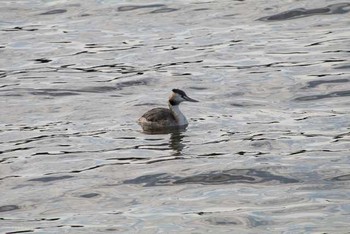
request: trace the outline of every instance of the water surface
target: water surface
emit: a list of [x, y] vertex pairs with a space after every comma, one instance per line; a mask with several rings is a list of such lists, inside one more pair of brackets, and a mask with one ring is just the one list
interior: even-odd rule
[[[348, 232], [350, 187], [349, 151], [350, 147], [350, 101], [349, 26], [350, 4], [345, 1], [209, 1], [103, 1], [11, 1], [3, 0], [0, 9], [0, 65], [0, 178], [2, 195], [0, 199], [0, 231], [4, 233], [203, 233], [207, 232], [236, 233], [343, 233]], [[135, 121], [148, 109], [165, 105], [172, 88], [181, 88], [200, 103], [185, 103], [180, 106], [190, 122], [186, 131], [176, 131], [165, 134], [144, 134]]]

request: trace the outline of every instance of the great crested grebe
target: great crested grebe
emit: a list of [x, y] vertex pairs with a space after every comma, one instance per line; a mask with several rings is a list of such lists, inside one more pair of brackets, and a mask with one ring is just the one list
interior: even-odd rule
[[155, 108], [148, 111], [139, 118], [138, 122], [145, 131], [153, 131], [172, 128], [183, 128], [187, 127], [188, 123], [187, 119], [179, 109], [179, 104], [184, 101], [195, 102], [199, 102], [187, 96], [185, 92], [179, 89], [173, 89], [170, 97], [168, 103], [169, 109], [165, 108]]

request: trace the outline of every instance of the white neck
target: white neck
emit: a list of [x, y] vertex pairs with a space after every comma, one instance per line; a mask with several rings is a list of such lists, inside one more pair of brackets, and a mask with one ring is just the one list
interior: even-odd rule
[[169, 102], [169, 109], [171, 110], [175, 117], [177, 121], [179, 126], [188, 125], [188, 122], [186, 118], [180, 110], [179, 107], [179, 105], [171, 105]]

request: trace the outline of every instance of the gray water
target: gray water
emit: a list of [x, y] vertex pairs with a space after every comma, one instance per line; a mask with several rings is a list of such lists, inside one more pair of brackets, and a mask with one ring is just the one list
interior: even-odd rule
[[[254, 1], [133, 1], [92, 0], [86, 1], [2, 0], [0, 7], [0, 189], [0, 233], [304, 233], [348, 233], [350, 218], [350, 62], [350, 3], [344, 0]], [[181, 88], [200, 103], [185, 103], [180, 106], [190, 122], [187, 130], [162, 134], [144, 134], [136, 121], [146, 111], [157, 106], [166, 106], [172, 88]]]

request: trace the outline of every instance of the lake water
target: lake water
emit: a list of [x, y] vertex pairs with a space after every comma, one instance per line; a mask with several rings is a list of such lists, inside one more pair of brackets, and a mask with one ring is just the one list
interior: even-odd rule
[[[344, 0], [256, 1], [249, 0], [199, 1], [183, 0], [151, 2], [146, 0], [134, 1], [2, 0], [0, 7], [0, 190], [0, 233], [278, 233], [345, 233], [349, 231], [350, 206], [350, 3]], [[185, 103], [180, 106], [190, 122], [187, 130], [161, 134], [144, 134], [136, 121], [148, 109], [158, 106], [166, 106], [172, 88], [181, 88], [200, 103]]]

